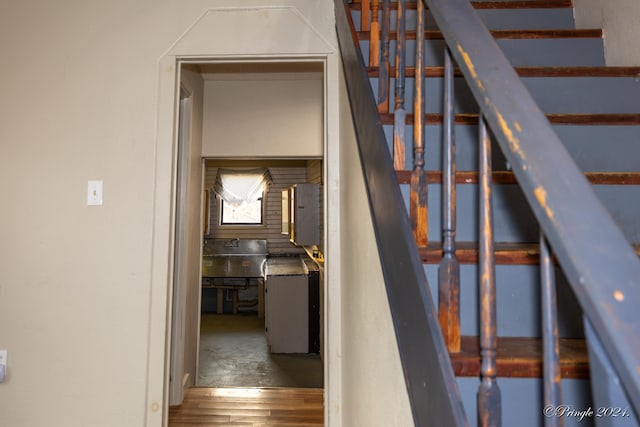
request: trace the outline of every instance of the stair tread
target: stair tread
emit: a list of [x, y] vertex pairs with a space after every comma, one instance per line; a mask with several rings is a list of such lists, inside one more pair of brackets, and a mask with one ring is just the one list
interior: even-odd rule
[[[605, 171], [601, 172], [587, 171], [585, 175], [591, 184], [600, 185], [640, 185], [640, 172], [623, 172]], [[492, 175], [492, 182], [495, 184], [516, 184], [515, 175], [510, 171], [494, 171]], [[478, 184], [478, 171], [457, 171], [456, 176], [456, 184]], [[426, 170], [428, 183], [433, 184], [437, 184], [442, 182], [442, 172], [435, 170]], [[398, 184], [410, 184], [412, 171], [410, 170], [404, 170], [396, 172]]]
[[[480, 1], [471, 1], [472, 4], [475, 9], [508, 9], [555, 8], [572, 8], [573, 6], [572, 0], [517, 0], [512, 1], [488, 1], [484, 2]], [[353, 10], [361, 10], [361, 5], [360, 1], [355, 1], [347, 6]], [[410, 1], [406, 3], [406, 9], [416, 9], [416, 1]], [[391, 9], [394, 10], [397, 6], [397, 2], [391, 2]]]
[[[640, 77], [640, 67], [634, 66], [571, 66], [549, 67], [544, 66], [540, 67], [514, 67], [517, 74], [521, 77], [635, 77]], [[433, 77], [443, 77], [444, 73], [444, 66], [426, 66], [424, 69], [424, 76], [428, 78]], [[379, 67], [374, 67], [368, 66], [367, 71], [369, 78], [375, 78], [379, 76]], [[405, 77], [415, 77], [415, 67], [405, 67]], [[454, 74], [458, 77], [462, 76], [460, 69], [456, 67]]]
[[[594, 125], [640, 125], [640, 114], [618, 113], [612, 114], [546, 114], [546, 116], [552, 124], [571, 124]], [[477, 124], [478, 120], [478, 114], [455, 114], [455, 124]], [[441, 124], [443, 119], [442, 114], [425, 114], [425, 124]], [[388, 114], [380, 114], [381, 121], [383, 125], [394, 125], [394, 116], [392, 112]], [[406, 114], [406, 124], [413, 124], [414, 120], [413, 114]]]
[[[542, 377], [542, 342], [541, 338], [516, 337], [497, 337], [497, 372], [499, 377]], [[562, 378], [589, 378], [589, 371], [588, 354], [585, 340], [578, 338], [560, 338], [560, 370]], [[479, 339], [475, 336], [461, 336], [461, 352], [450, 354], [452, 365], [456, 376], [480, 376], [480, 356]]]
[[573, 4], [572, 0], [523, 0], [519, 1], [488, 1], [484, 2], [472, 1], [472, 5], [477, 9], [529, 9], [533, 8], [537, 9], [544, 8], [551, 8], [555, 9], [560, 8], [572, 8]]
[[[539, 244], [536, 242], [494, 242], [494, 256], [496, 264], [505, 265], [539, 265]], [[478, 242], [460, 241], [456, 243], [456, 258], [460, 264], [476, 264], [478, 261]], [[428, 242], [427, 247], [419, 247], [418, 250], [421, 260], [425, 264], [438, 264], [442, 258], [442, 242]], [[639, 257], [640, 255], [640, 244], [635, 244], [631, 245]]]
[[[534, 243], [494, 242], [494, 256], [496, 264], [533, 265], [539, 264], [539, 243]], [[460, 264], [476, 264], [478, 261], [478, 246], [477, 242], [456, 242], [456, 258]], [[442, 258], [442, 246], [441, 242], [429, 242], [427, 247], [419, 247], [418, 249], [422, 262], [426, 264], [438, 264]]]
[[[568, 38], [602, 38], [603, 33], [601, 29], [528, 29], [526, 30], [489, 30], [493, 37], [497, 39], [545, 39]], [[443, 36], [441, 31], [433, 30], [427, 30], [425, 33], [425, 40], [442, 40]], [[370, 40], [370, 31], [357, 31], [356, 33], [358, 40]], [[416, 40], [416, 31], [406, 31], [406, 40]], [[394, 31], [389, 34], [390, 40], [395, 40], [398, 34]]]

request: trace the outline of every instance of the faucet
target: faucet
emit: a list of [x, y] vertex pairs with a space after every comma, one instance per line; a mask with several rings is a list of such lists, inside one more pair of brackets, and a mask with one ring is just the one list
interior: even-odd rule
[[239, 245], [239, 237], [236, 237], [225, 242], [224, 245], [226, 247], [238, 247]]

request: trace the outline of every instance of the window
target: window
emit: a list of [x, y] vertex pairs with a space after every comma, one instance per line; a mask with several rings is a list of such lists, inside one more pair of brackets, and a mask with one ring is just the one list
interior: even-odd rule
[[215, 190], [220, 199], [220, 225], [263, 225], [263, 203], [266, 186], [272, 181], [267, 169], [235, 170], [219, 169], [216, 179]]
[[263, 197], [262, 193], [257, 200], [247, 201], [237, 206], [227, 202], [223, 199], [221, 199], [221, 225], [238, 224], [262, 224], [262, 205]]

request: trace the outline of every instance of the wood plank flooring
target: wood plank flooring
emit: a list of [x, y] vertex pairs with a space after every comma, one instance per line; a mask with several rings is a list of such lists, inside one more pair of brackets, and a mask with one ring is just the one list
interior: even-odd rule
[[315, 388], [193, 388], [186, 391], [184, 402], [181, 406], [169, 408], [169, 427], [196, 426], [294, 426], [300, 427], [315, 426], [323, 426], [324, 421], [323, 398], [323, 390]]

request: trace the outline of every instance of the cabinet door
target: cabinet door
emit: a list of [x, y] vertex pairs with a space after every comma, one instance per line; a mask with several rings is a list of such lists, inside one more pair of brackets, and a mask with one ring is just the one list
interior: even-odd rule
[[265, 279], [264, 290], [264, 295], [265, 313], [265, 332], [267, 340], [267, 345], [271, 346], [270, 337], [271, 311], [269, 305], [269, 289], [270, 281]]
[[289, 203], [289, 189], [281, 190], [281, 234], [286, 234], [287, 236], [290, 232], [289, 227], [290, 220]]
[[319, 218], [320, 213], [319, 184], [298, 184], [293, 186], [290, 194], [291, 214], [290, 222], [292, 231], [291, 236], [291, 241], [300, 246], [305, 246], [318, 245], [320, 237]]
[[309, 349], [308, 327], [309, 323], [308, 314], [308, 279], [306, 275], [289, 275], [285, 276], [267, 276], [267, 306], [266, 310], [267, 326], [267, 338], [272, 353], [307, 353]]

